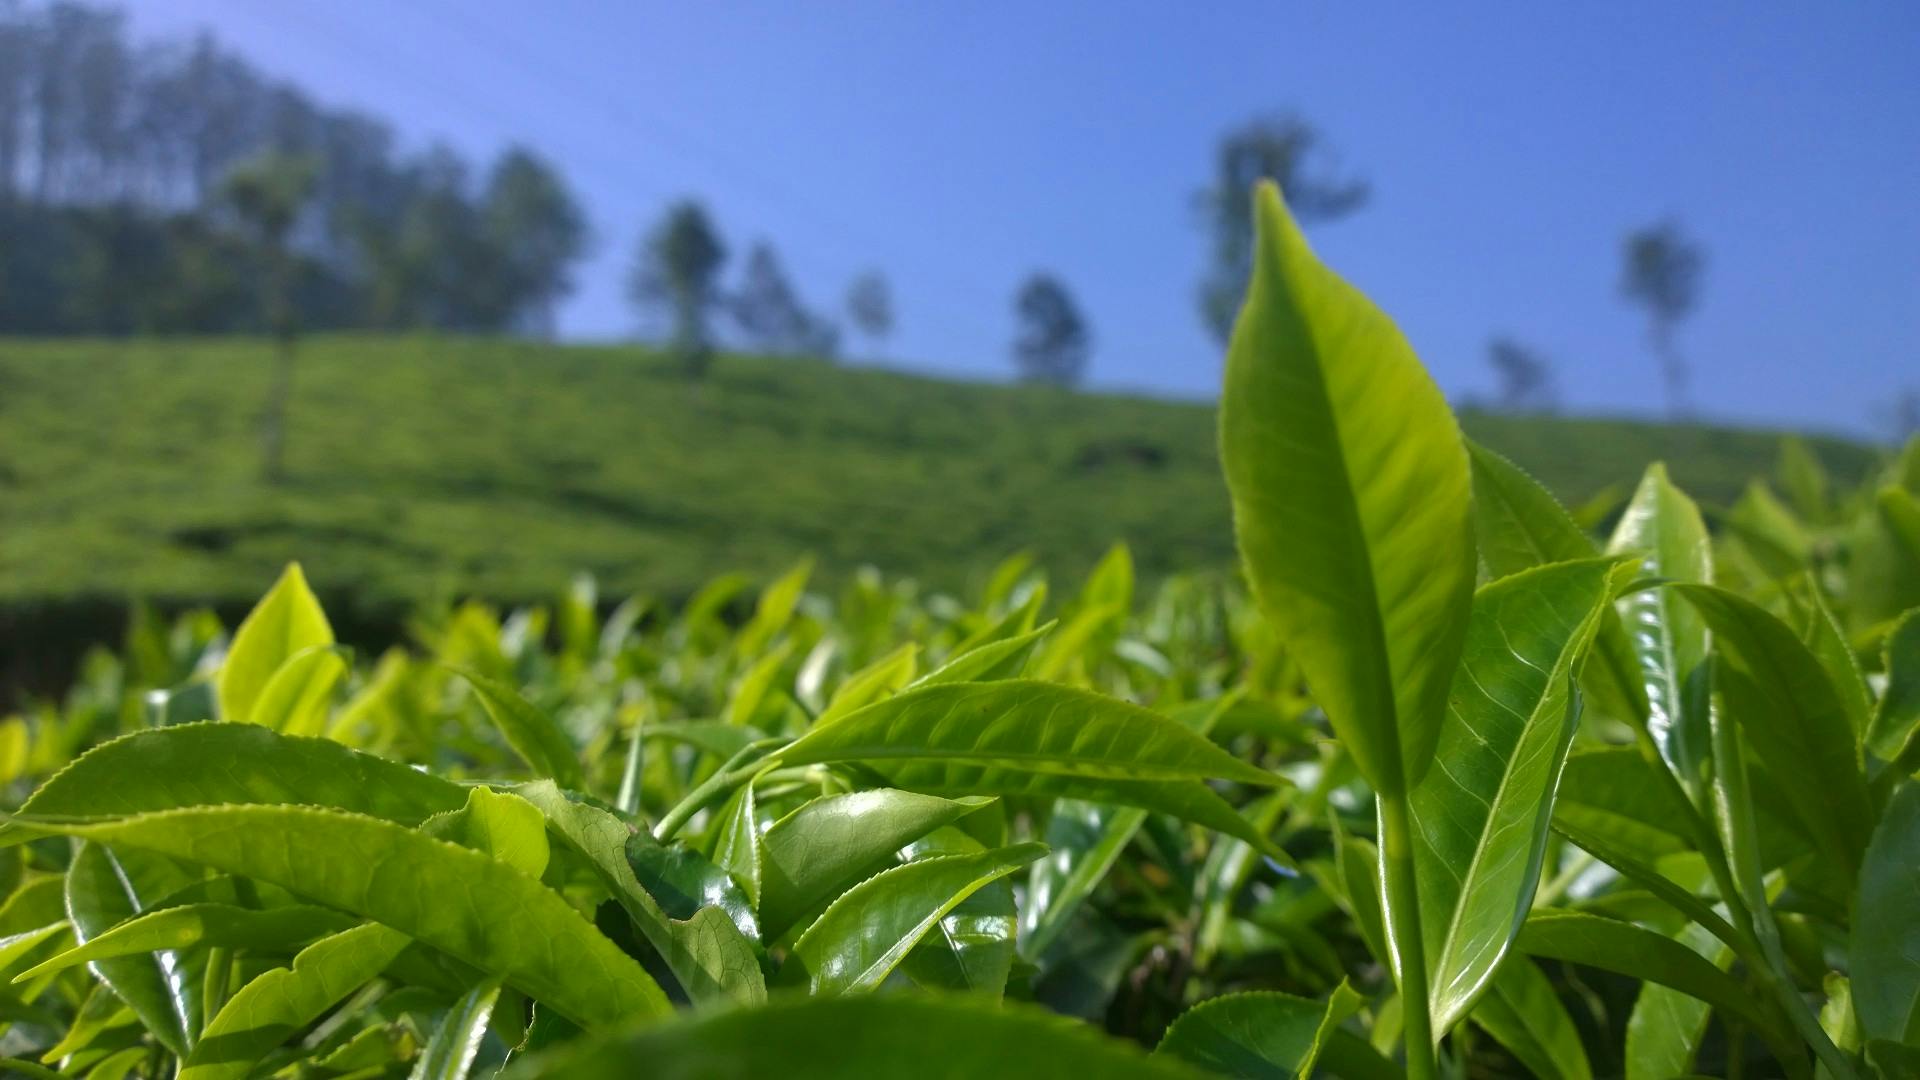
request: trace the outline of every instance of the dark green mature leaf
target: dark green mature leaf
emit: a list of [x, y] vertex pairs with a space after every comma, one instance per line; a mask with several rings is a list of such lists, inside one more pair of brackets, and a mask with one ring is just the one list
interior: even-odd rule
[[243, 986], [212, 1019], [179, 1075], [179, 1080], [244, 1080], [267, 1054], [379, 973], [409, 945], [407, 936], [385, 926], [367, 924], [327, 937], [296, 954], [291, 967], [269, 971]]
[[666, 997], [649, 976], [555, 893], [499, 860], [382, 820], [339, 811], [289, 806], [222, 806], [173, 810], [96, 823], [34, 823], [38, 828], [183, 859], [280, 886], [293, 894], [385, 924], [482, 970], [506, 976], [509, 984], [586, 1026], [597, 1027], [668, 1011]]
[[[1593, 558], [1597, 554], [1594, 542], [1544, 486], [1504, 457], [1468, 439], [1473, 478], [1475, 531], [1480, 555], [1495, 579], [1545, 564]], [[1631, 640], [1616, 610], [1609, 609], [1601, 618], [1595, 637], [1593, 661], [1582, 668], [1582, 686], [1602, 713], [1634, 724], [1645, 724], [1647, 702]]]
[[518, 787], [518, 794], [541, 809], [551, 831], [592, 865], [611, 896], [624, 909], [650, 945], [660, 953], [688, 996], [697, 1002], [724, 1000], [753, 1002], [765, 999], [765, 984], [755, 943], [742, 933], [732, 915], [718, 907], [699, 907], [688, 920], [674, 920], [641, 884], [629, 859], [628, 839], [647, 835], [630, 827], [612, 813], [569, 797], [548, 780]]
[[775, 754], [784, 765], [842, 762], [936, 761], [1007, 768], [1052, 775], [1131, 780], [1225, 779], [1267, 786], [1282, 784], [1281, 778], [1240, 760], [1176, 722], [1144, 708], [1084, 690], [1029, 680], [919, 686], [814, 729]]
[[416, 1061], [408, 1080], [465, 1080], [487, 1029], [502, 988], [502, 982], [496, 977], [482, 982], [465, 994], [447, 1014]]
[[757, 1008], [728, 1010], [644, 1027], [619, 1037], [584, 1040], [527, 1061], [510, 1072], [511, 1080], [552, 1077], [570, 1080], [626, 1080], [642, 1069], [650, 1080], [712, 1080], [716, 1078], [779, 1077], [783, 1080], [968, 1080], [972, 1078], [1033, 1076], [1039, 1062], [1050, 1075], [1125, 1080], [1172, 1080], [1204, 1076], [1172, 1060], [1148, 1058], [1133, 1045], [1103, 1036], [1088, 1025], [1029, 1006], [1002, 1006], [971, 997], [932, 998], [906, 995], [856, 995], [820, 998], [788, 997]]
[[330, 645], [334, 642], [332, 630], [298, 563], [290, 563], [276, 583], [246, 617], [235, 634], [216, 682], [221, 719], [228, 721], [251, 721], [255, 705], [275, 673], [294, 655], [312, 647]]
[[1741, 984], [1689, 948], [1669, 938], [1630, 923], [1568, 911], [1536, 912], [1527, 922], [1517, 940], [1517, 949], [1531, 956], [1565, 960], [1672, 987], [1702, 1000], [1760, 1033], [1775, 1029], [1774, 1019], [1757, 1011], [1753, 997]]
[[[175, 1055], [186, 1055], [199, 1021], [198, 997], [186, 983], [191, 980], [170, 978], [183, 963], [178, 953], [170, 950], [159, 953], [99, 959], [91, 965], [94, 974], [132, 1008], [146, 1029]], [[165, 889], [155, 888], [146, 896], [116, 854], [97, 842], [79, 844], [66, 874], [66, 908], [77, 941], [83, 945], [139, 913]]]
[[1872, 838], [1861, 873], [1849, 954], [1854, 1007], [1867, 1038], [1920, 1044], [1920, 783], [1908, 781], [1892, 800]]
[[1670, 588], [1697, 609], [1715, 633], [1722, 662], [1714, 677], [1727, 707], [1810, 836], [1850, 876], [1856, 873], [1874, 820], [1866, 788], [1859, 736], [1821, 663], [1786, 624], [1756, 604], [1725, 590], [1699, 585], [1678, 585]]
[[702, 908], [720, 909], [747, 940], [759, 937], [753, 905], [737, 880], [705, 855], [680, 841], [662, 845], [643, 829], [626, 838], [625, 855], [634, 879], [670, 918], [679, 922], [693, 918]]
[[258, 910], [217, 903], [196, 903], [147, 911], [44, 961], [16, 977], [14, 982], [25, 982], [82, 963], [157, 951], [184, 950], [200, 945], [245, 949], [264, 952], [287, 951], [355, 925], [355, 920], [326, 908], [298, 905]]
[[[436, 813], [461, 809], [469, 796], [463, 786], [326, 740], [284, 736], [252, 725], [210, 723], [185, 725], [131, 734], [98, 746], [52, 777], [21, 806], [20, 814], [36, 817], [122, 816], [191, 806], [220, 804], [296, 804], [328, 806], [415, 826]], [[26, 835], [8, 826], [9, 838], [17, 842]]]
[[1390, 319], [1315, 258], [1272, 184], [1263, 182], [1256, 195], [1257, 244], [1248, 296], [1230, 343], [1220, 414], [1221, 453], [1234, 508], [1236, 536], [1255, 595], [1294, 653], [1337, 733], [1374, 789], [1395, 796], [1421, 779], [1432, 756], [1449, 683], [1465, 631], [1475, 572], [1468, 461], [1457, 426], [1440, 392]]
[[460, 671], [461, 676], [471, 684], [489, 716], [513, 750], [529, 767], [537, 778], [550, 778], [563, 787], [578, 789], [584, 785], [584, 779], [578, 755], [571, 741], [554, 719], [528, 701], [514, 688], [471, 671]]
[[917, 839], [992, 803], [990, 798], [949, 799], [885, 788], [813, 799], [772, 825], [761, 837], [762, 885], [759, 922], [768, 941], [778, 941], [787, 930], [834, 896], [894, 863], [895, 853]]
[[1869, 729], [1873, 709], [1870, 692], [1851, 644], [1847, 641], [1816, 581], [1810, 573], [1796, 579], [1788, 593], [1794, 625], [1802, 641], [1820, 662], [1844, 708], [1856, 741], [1864, 741]]
[[1592, 559], [1539, 566], [1493, 583], [1478, 592], [1436, 753], [1437, 765], [1411, 793], [1415, 863], [1434, 1031], [1441, 1035], [1464, 1017], [1489, 981], [1531, 906], [1545, 849], [1554, 791], [1577, 724], [1574, 674], [1617, 583], [1617, 571], [1632, 568], [1619, 560]]
[[1503, 963], [1493, 981], [1492, 992], [1478, 1002], [1471, 1018], [1542, 1080], [1591, 1080], [1591, 1066], [1579, 1032], [1547, 977], [1531, 961], [1516, 957]]
[[1097, 888], [1146, 820], [1148, 811], [1135, 807], [1122, 808], [1074, 799], [1059, 799], [1049, 817], [1044, 838], [1050, 854], [1034, 864], [1021, 916], [1021, 954], [1031, 959], [1042, 956], [1066, 927], [1082, 902]]
[[[1648, 729], [1664, 760], [1683, 785], [1692, 792], [1701, 781], [1711, 753], [1708, 726], [1710, 690], [1706, 665], [1709, 648], [1708, 630], [1699, 615], [1672, 592], [1658, 589], [1637, 591], [1617, 602], [1637, 659], [1648, 712]], [[1669, 481], [1664, 464], [1651, 465], [1617, 525], [1607, 552], [1640, 554], [1645, 575], [1675, 581], [1704, 583], [1713, 581], [1710, 536], [1695, 503]]]
[[1656, 766], [1631, 747], [1583, 749], [1570, 754], [1563, 770], [1554, 806], [1554, 819], [1585, 836], [1598, 836], [1623, 850], [1651, 857], [1687, 849], [1685, 821], [1690, 811], [1674, 787], [1662, 783]]
[[[901, 970], [918, 985], [926, 989], [971, 992], [997, 998], [1004, 993], [1014, 960], [1018, 913], [1010, 880], [1002, 877], [979, 888], [956, 905], [908, 955]], [[948, 826], [910, 844], [904, 854], [910, 860], [951, 855], [974, 855], [988, 848], [958, 827]]]
[[1277, 992], [1250, 992], [1225, 995], [1196, 1005], [1175, 1019], [1155, 1051], [1155, 1055], [1176, 1058], [1216, 1074], [1244, 1078], [1288, 1078], [1309, 1076], [1330, 1033], [1362, 1004], [1359, 995], [1343, 982], [1324, 1002]]
[[1883, 761], [1894, 763], [1903, 772], [1920, 771], [1920, 608], [1904, 615], [1888, 635], [1884, 646], [1884, 662], [1888, 680], [1869, 729], [1868, 748]]
[[738, 788], [720, 813], [717, 836], [713, 845], [713, 861], [736, 883], [750, 909], [757, 910], [762, 892], [763, 863], [760, 851], [760, 830], [754, 782], [750, 781]]
[[1046, 854], [1043, 844], [1022, 844], [970, 854], [929, 857], [881, 873], [842, 894], [795, 942], [789, 962], [801, 966], [813, 994], [837, 994], [875, 989], [931, 930], [969, 894]]
[[[1692, 1073], [1701, 1040], [1706, 1033], [1712, 1008], [1703, 1001], [1658, 983], [1644, 983], [1639, 990], [1627, 1023], [1625, 1052], [1626, 1080], [1665, 1080]], [[1733, 952], [1696, 926], [1684, 927], [1678, 939], [1708, 957], [1719, 956], [1716, 966], [1725, 969], [1733, 960]]]

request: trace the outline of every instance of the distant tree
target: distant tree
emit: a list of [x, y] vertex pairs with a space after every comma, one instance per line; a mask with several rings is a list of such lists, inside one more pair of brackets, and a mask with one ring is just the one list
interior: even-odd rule
[[1067, 387], [1076, 386], [1083, 374], [1091, 347], [1090, 332], [1067, 288], [1051, 275], [1040, 273], [1029, 278], [1015, 295], [1015, 309], [1018, 331], [1013, 348], [1015, 364], [1023, 380]]
[[740, 286], [728, 302], [734, 321], [749, 344], [762, 352], [773, 354], [795, 354], [806, 348], [811, 319], [803, 307], [774, 249], [766, 241], [759, 241], [749, 249]]
[[1551, 412], [1557, 407], [1557, 397], [1551, 363], [1547, 358], [1534, 350], [1510, 339], [1499, 336], [1490, 343], [1488, 359], [1499, 381], [1498, 406], [1509, 411], [1528, 411]]
[[275, 343], [275, 361], [262, 423], [265, 479], [276, 484], [283, 478], [286, 417], [292, 386], [297, 319], [292, 301], [293, 263], [287, 240], [314, 188], [317, 166], [310, 157], [270, 152], [235, 167], [223, 182], [223, 200], [254, 236], [266, 270], [262, 282], [264, 320]]
[[489, 239], [502, 252], [502, 268], [515, 311], [514, 321], [545, 336], [553, 333], [556, 303], [571, 291], [570, 269], [585, 249], [589, 235], [584, 215], [560, 176], [541, 159], [525, 148], [515, 147], [505, 152], [493, 166], [482, 200], [481, 214]]
[[633, 302], [644, 311], [663, 308], [673, 323], [671, 346], [688, 375], [701, 377], [710, 365], [712, 356], [711, 319], [723, 300], [718, 281], [727, 253], [704, 209], [696, 201], [684, 200], [672, 205], [661, 222], [644, 237], [628, 283]]
[[1252, 191], [1258, 180], [1272, 179], [1280, 186], [1296, 219], [1307, 224], [1337, 220], [1361, 208], [1370, 196], [1370, 187], [1365, 180], [1336, 177], [1333, 158], [1318, 128], [1293, 112], [1256, 119], [1228, 133], [1217, 148], [1214, 184], [1199, 195], [1199, 203], [1214, 246], [1210, 265], [1199, 288], [1200, 311], [1207, 327], [1223, 345], [1230, 334], [1250, 274], [1253, 242]]
[[1896, 443], [1901, 443], [1920, 434], [1920, 388], [1906, 387], [1896, 394], [1886, 416], [1889, 429]]
[[855, 278], [849, 288], [846, 300], [848, 318], [855, 329], [870, 340], [877, 354], [894, 329], [894, 312], [891, 294], [886, 278], [877, 271], [868, 271]]
[[1629, 232], [1623, 248], [1622, 293], [1631, 302], [1645, 309], [1648, 318], [1650, 343], [1661, 368], [1669, 415], [1681, 415], [1687, 410], [1687, 367], [1672, 338], [1679, 323], [1692, 311], [1696, 303], [1705, 262], [1704, 250], [1686, 237], [1674, 222], [1664, 222]]

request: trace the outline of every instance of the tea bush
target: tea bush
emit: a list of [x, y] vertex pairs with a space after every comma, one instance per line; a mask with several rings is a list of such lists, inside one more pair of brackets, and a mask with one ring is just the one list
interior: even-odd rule
[[1142, 597], [1124, 546], [1062, 596], [1028, 558], [1010, 559], [968, 600], [866, 572], [820, 592], [806, 563], [763, 588], [744, 623], [723, 617], [746, 580], [723, 576], [671, 611], [632, 598], [607, 611], [587, 577], [546, 606], [422, 608], [407, 647], [362, 657], [342, 643], [296, 565], [230, 634], [212, 614], [136, 619], [122, 654], [91, 656], [71, 694], [0, 723], [0, 774], [14, 808], [0, 828], [0, 1051], [23, 1077], [764, 1076], [1447, 1076], [1915, 1076], [1920, 1049], [1920, 443], [1854, 491], [1838, 491], [1810, 456], [1789, 453], [1780, 497], [1762, 480], [1710, 517], [1655, 464], [1602, 543], [1512, 462], [1468, 440], [1390, 320], [1312, 257], [1273, 189], [1262, 190], [1257, 270], [1229, 355], [1219, 437], [1245, 579], [1177, 574]]

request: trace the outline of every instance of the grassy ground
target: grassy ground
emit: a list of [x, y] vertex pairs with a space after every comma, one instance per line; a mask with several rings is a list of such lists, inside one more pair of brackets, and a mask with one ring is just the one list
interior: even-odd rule
[[[129, 596], [239, 604], [258, 594], [285, 560], [301, 558], [336, 610], [377, 624], [419, 597], [473, 591], [504, 601], [549, 595], [581, 568], [599, 575], [605, 596], [639, 590], [676, 597], [723, 569], [765, 574], [810, 552], [830, 579], [867, 564], [955, 588], [1002, 555], [1024, 546], [1061, 574], [1074, 574], [1117, 537], [1131, 542], [1145, 574], [1230, 561], [1228, 506], [1214, 459], [1212, 409], [1198, 405], [941, 381], [806, 362], [723, 357], [708, 384], [692, 386], [646, 350], [420, 338], [329, 337], [302, 347], [289, 429], [288, 480], [276, 488], [261, 484], [257, 417], [269, 364], [259, 341], [0, 343], [0, 619], [0, 646], [60, 617], [112, 609]], [[1592, 420], [1468, 416], [1469, 433], [1516, 458], [1571, 501], [1633, 482], [1646, 461], [1664, 457], [1680, 481], [1708, 502], [1731, 500], [1746, 478], [1771, 466], [1777, 441], [1768, 433]], [[1815, 441], [1830, 467], [1848, 478], [1862, 472], [1872, 452], [1847, 443]]]

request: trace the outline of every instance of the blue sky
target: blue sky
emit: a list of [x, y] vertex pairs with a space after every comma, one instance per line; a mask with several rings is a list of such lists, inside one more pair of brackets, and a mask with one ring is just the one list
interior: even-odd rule
[[1313, 231], [1319, 252], [1393, 314], [1445, 389], [1455, 397], [1491, 391], [1486, 341], [1505, 333], [1550, 355], [1570, 411], [1655, 412], [1660, 389], [1641, 321], [1616, 290], [1620, 239], [1627, 228], [1674, 216], [1709, 250], [1702, 306], [1681, 332], [1701, 412], [1715, 417], [1870, 433], [1898, 387], [1920, 385], [1920, 6], [1909, 4], [1427, 5], [1052, 3], [596, 4], [573, 0], [133, 0], [137, 30], [173, 34], [202, 26], [324, 100], [381, 112], [416, 146], [437, 137], [478, 157], [523, 140], [561, 164], [593, 217], [599, 244], [561, 318], [568, 336], [602, 339], [635, 331], [620, 285], [636, 237], [675, 195], [704, 197], [737, 252], [760, 236], [775, 242], [810, 301], [834, 307], [854, 274], [876, 266], [892, 280], [901, 327], [886, 350], [902, 365], [977, 378], [1006, 374], [1012, 290], [1027, 272], [1046, 267], [1070, 283], [1096, 331], [1091, 383], [1195, 398], [1213, 392], [1220, 358], [1194, 313], [1207, 244], [1191, 205], [1221, 131], [1265, 110], [1296, 109], [1321, 126], [1376, 197], [1360, 215]]

